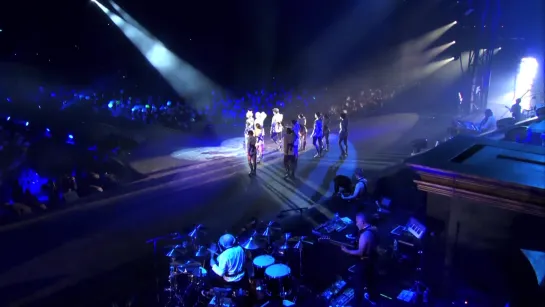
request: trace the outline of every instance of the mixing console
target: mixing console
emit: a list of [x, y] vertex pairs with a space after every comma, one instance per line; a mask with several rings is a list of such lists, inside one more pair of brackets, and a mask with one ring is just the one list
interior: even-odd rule
[[313, 229], [312, 233], [319, 236], [321, 235], [325, 235], [330, 234], [333, 232], [340, 232], [344, 230], [350, 225], [353, 223], [351, 219], [347, 217], [340, 218], [337, 214], [335, 217], [329, 220]]
[[321, 297], [328, 301], [332, 299], [337, 296], [337, 294], [341, 292], [346, 285], [347, 283], [343, 280], [338, 280], [327, 289], [321, 294]]
[[345, 307], [350, 305], [347, 305], [351, 302], [354, 297], [354, 290], [351, 288], [347, 288], [341, 295], [332, 301], [331, 302], [329, 306], [332, 307]]

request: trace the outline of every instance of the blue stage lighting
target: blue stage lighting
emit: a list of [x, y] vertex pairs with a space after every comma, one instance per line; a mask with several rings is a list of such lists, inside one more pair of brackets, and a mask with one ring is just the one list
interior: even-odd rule
[[72, 140], [73, 138], [74, 140], [74, 136], [70, 134], [69, 133], [68, 138]]
[[27, 126], [29, 126], [29, 122], [27, 121], [25, 124], [25, 126], [29, 127]]

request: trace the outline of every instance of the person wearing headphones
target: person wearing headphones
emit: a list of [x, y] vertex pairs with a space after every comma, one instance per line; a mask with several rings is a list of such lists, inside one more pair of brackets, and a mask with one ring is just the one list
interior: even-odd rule
[[211, 255], [210, 264], [212, 271], [226, 283], [227, 283], [229, 287], [239, 287], [244, 288], [243, 282], [248, 280], [245, 277], [246, 272], [245, 268], [246, 260], [246, 255], [244, 249], [236, 243], [236, 240], [234, 236], [230, 234], [225, 234], [220, 237], [219, 242], [220, 247], [222, 250], [215, 260], [215, 257], [217, 248], [215, 244], [211, 246]]

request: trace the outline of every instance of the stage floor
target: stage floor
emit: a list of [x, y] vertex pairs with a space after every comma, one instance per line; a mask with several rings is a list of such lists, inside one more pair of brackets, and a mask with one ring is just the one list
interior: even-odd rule
[[[362, 167], [372, 183], [400, 164], [411, 152], [410, 140], [423, 137], [428, 138], [431, 144], [445, 136], [449, 119], [421, 118], [416, 114], [394, 114], [367, 118], [358, 122], [350, 122], [349, 158], [340, 160], [336, 134], [331, 135], [331, 149], [322, 159], [314, 159], [311, 143], [308, 151], [301, 154], [296, 181], [284, 180], [281, 154], [271, 151], [270, 145], [264, 163], [258, 167], [258, 175], [255, 179], [248, 176], [248, 168], [242, 149], [242, 140], [240, 136], [218, 131], [216, 141], [210, 141], [194, 137], [179, 137], [175, 134], [149, 141], [145, 148], [134, 152], [131, 165], [147, 178], [121, 189], [111, 197], [31, 220], [0, 227], [0, 239], [5, 249], [0, 258], [0, 305], [23, 306], [27, 305], [44, 306], [64, 298], [63, 305], [82, 306], [102, 306], [109, 297], [116, 297], [116, 289], [104, 288], [99, 285], [111, 285], [112, 280], [122, 283], [134, 282], [138, 274], [145, 274], [148, 266], [140, 259], [145, 259], [151, 254], [151, 247], [144, 244], [146, 239], [185, 229], [197, 223], [209, 226], [211, 234], [218, 234], [255, 216], [265, 220], [275, 219], [280, 210], [313, 206], [325, 216], [333, 214], [324, 204], [332, 192], [332, 179], [337, 173], [351, 176], [355, 167]], [[85, 285], [87, 281], [93, 281], [97, 289]]]

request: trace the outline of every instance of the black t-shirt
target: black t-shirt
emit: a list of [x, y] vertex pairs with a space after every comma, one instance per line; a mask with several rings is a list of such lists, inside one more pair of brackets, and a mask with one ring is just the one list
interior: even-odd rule
[[520, 105], [521, 104], [514, 104], [513, 106], [512, 104], [511, 111], [512, 115], [516, 120], [520, 119], [521, 115], [521, 111], [522, 109]]

